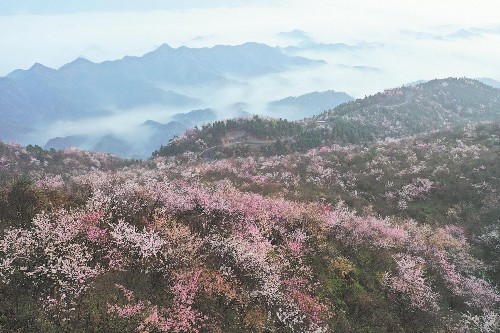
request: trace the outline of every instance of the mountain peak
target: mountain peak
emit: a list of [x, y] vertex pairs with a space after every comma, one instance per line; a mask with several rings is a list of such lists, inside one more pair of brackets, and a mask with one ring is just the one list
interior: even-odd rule
[[82, 57], [79, 57], [72, 62], [70, 63], [75, 64], [83, 64], [81, 63], [89, 64], [93, 64], [93, 62], [91, 62], [91, 61], [87, 59]]
[[33, 65], [32, 66], [29, 70], [29, 71], [34, 72], [42, 72], [53, 71], [54, 69], [48, 67], [43, 65], [43, 64], [37, 62]]
[[45, 74], [49, 74], [55, 71], [55, 70], [40, 63], [35, 63], [27, 70], [21, 69], [17, 69], [8, 74], [7, 77], [13, 79], [21, 79], [26, 77], [32, 74], [38, 75]]
[[[471, 78], [463, 77], [458, 78], [454, 77], [450, 77], [446, 78], [434, 79], [427, 81], [422, 80], [407, 84], [402, 87], [395, 88], [386, 90], [384, 93], [389, 92], [393, 92], [396, 90], [402, 90], [409, 89], [415, 91], [423, 90], [432, 91], [441, 91], [441, 93], [447, 93], [456, 94], [458, 95], [455, 97], [461, 99], [462, 97], [470, 94], [467, 93], [467, 89], [477, 89], [481, 90], [484, 89], [488, 90], [493, 88], [492, 86], [479, 80]], [[457, 88], [462, 93], [457, 94]]]
[[152, 51], [147, 53], [148, 54], [154, 54], [159, 53], [170, 52], [175, 49], [170, 46], [169, 44], [165, 43], [164, 43]]
[[160, 45], [157, 49], [157, 50], [160, 49], [173, 49], [168, 43], [164, 43]]
[[33, 64], [30, 69], [31, 70], [35, 70], [41, 68], [45, 68], [47, 67], [42, 64], [37, 62], [38, 63]]
[[140, 125], [145, 126], [149, 126], [154, 127], [161, 126], [162, 124], [156, 121], [152, 120], [148, 119], [150, 120], [147, 120]]
[[80, 57], [61, 67], [61, 69], [77, 68], [81, 68], [85, 66], [89, 66], [94, 65], [96, 64], [87, 59], [82, 57]]
[[435, 79], [428, 81], [422, 83], [422, 85], [439, 85], [446, 86], [446, 84], [457, 84], [472, 85], [476, 85], [481, 84], [481, 82], [475, 79], [464, 77], [457, 78], [455, 77], [447, 77], [449, 78]]

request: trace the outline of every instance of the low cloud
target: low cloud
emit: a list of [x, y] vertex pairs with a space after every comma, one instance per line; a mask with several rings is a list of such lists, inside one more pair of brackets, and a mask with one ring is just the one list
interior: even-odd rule
[[[96, 0], [83, 2], [78, 5], [71, 5], [62, 0], [50, 0], [42, 4], [36, 0], [4, 2], [0, 5], [0, 50], [2, 54], [0, 65], [0, 75], [4, 75], [17, 68], [28, 68], [37, 61], [55, 69], [81, 55], [95, 62], [120, 58], [126, 55], [140, 55], [164, 43], [176, 46], [204, 47], [219, 44], [239, 44], [249, 41], [285, 46], [302, 42], [358, 44], [364, 42], [390, 45], [403, 51], [409, 51], [401, 45], [401, 40], [409, 38], [408, 32], [415, 32], [412, 38], [429, 40], [446, 39], [471, 39], [475, 36], [489, 37], [499, 35], [498, 18], [499, 4], [492, 0], [478, 0], [472, 3], [445, 0], [437, 2], [429, 0], [405, 3], [392, 1], [376, 2], [369, 0], [342, 0], [338, 1], [314, 0], [307, 2], [295, 0], [283, 1], [187, 1], [183, 2], [163, 1], [144, 2], [117, 0], [104, 3]], [[481, 57], [488, 58], [489, 54], [472, 50]], [[448, 52], [454, 52], [452, 45]]]
[[500, 27], [488, 28], [479, 28], [475, 27], [455, 29], [456, 28], [449, 29], [449, 27], [440, 27], [442, 28], [437, 30], [446, 30], [439, 33], [432, 32], [414, 31], [403, 30], [401, 33], [412, 38], [421, 39], [425, 39], [441, 41], [453, 41], [463, 39], [481, 38], [490, 35], [500, 35]]
[[310, 34], [302, 30], [298, 29], [293, 29], [295, 30], [284, 32], [280, 32], [278, 35], [281, 37], [290, 38], [288, 39], [299, 41], [303, 43], [306, 42], [306, 43], [313, 42], [315, 41]]
[[[201, 108], [211, 108], [217, 111], [219, 117], [232, 117], [240, 108], [249, 113], [266, 113], [267, 102], [291, 96], [298, 96], [309, 92], [330, 90], [343, 91], [355, 97], [360, 97], [417, 80], [458, 76], [500, 78], [500, 28], [498, 24], [498, 5], [496, 1], [479, 0], [469, 4], [448, 0], [439, 1], [423, 0], [417, 3], [379, 2], [364, 0], [342, 0], [338, 1], [314, 0], [307, 2], [296, 0], [280, 1], [237, 1], [237, 5], [230, 5], [228, 1], [207, 2], [189, 1], [181, 5], [167, 4], [132, 10], [131, 1], [123, 2], [121, 6], [100, 10], [95, 0], [85, 6], [95, 6], [93, 10], [77, 9], [61, 13], [56, 11], [41, 12], [32, 9], [23, 11], [2, 11], [0, 18], [0, 50], [2, 54], [0, 65], [0, 75], [4, 75], [17, 68], [30, 68], [35, 61], [56, 69], [80, 56], [96, 62], [121, 58], [127, 55], [139, 56], [164, 43], [174, 46], [209, 47], [217, 44], [234, 45], [252, 41], [262, 42], [272, 46], [290, 47], [287, 52], [313, 59], [326, 60], [326, 64], [310, 68], [294, 69], [281, 73], [237, 81], [228, 86], [161, 87], [202, 99]], [[76, 134], [102, 135], [111, 134], [125, 137], [127, 132], [141, 135], [140, 124], [149, 119], [164, 123], [175, 113], [192, 111], [188, 108], [168, 109], [152, 105], [134, 109], [116, 110], [110, 115], [78, 122], [65, 122], [51, 125], [30, 138], [41, 144], [52, 137]], [[32, 0], [33, 5], [40, 7], [39, 2]]]

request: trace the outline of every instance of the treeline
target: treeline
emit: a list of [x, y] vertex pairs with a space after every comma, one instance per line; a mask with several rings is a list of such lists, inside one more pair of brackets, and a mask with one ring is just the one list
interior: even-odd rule
[[[360, 123], [353, 120], [347, 120], [340, 117], [329, 119], [327, 126], [311, 126], [303, 123], [290, 121], [282, 119], [271, 119], [255, 116], [250, 119], [234, 119], [219, 121], [205, 125], [200, 129], [196, 128], [182, 137], [174, 138], [165, 146], [154, 152], [152, 156], [174, 156], [189, 151], [198, 153], [217, 146], [215, 156], [221, 158], [250, 155], [256, 153], [266, 156], [284, 154], [303, 151], [326, 144], [341, 143], [362, 143], [371, 141], [378, 136], [375, 127]], [[269, 144], [256, 145], [246, 144], [223, 147], [225, 138], [231, 131], [241, 131], [260, 140], [268, 140]]]
[[217, 121], [204, 125], [200, 130], [197, 126], [192, 130], [187, 132], [183, 137], [175, 137], [165, 146], [161, 146], [160, 149], [154, 152], [152, 156], [173, 156], [187, 151], [200, 152], [208, 148], [222, 145], [225, 137], [232, 131], [243, 131], [248, 134], [261, 140], [275, 140], [281, 138], [290, 137], [298, 134], [303, 130], [301, 124], [283, 119], [273, 119], [263, 118], [256, 115], [252, 118], [242, 118]]

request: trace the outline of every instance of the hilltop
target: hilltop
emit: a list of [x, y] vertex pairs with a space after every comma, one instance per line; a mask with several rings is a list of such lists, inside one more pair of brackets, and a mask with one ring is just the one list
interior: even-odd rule
[[468, 122], [487, 121], [497, 121], [500, 117], [500, 90], [484, 84], [476, 80], [464, 78], [448, 78], [446, 79], [434, 80], [411, 86], [405, 86], [387, 90], [383, 92], [339, 106], [313, 118], [313, 121], [325, 122], [326, 127], [334, 129], [338, 123], [349, 122], [356, 122], [357, 124], [370, 126], [376, 138], [392, 137], [396, 138], [445, 128]]
[[334, 108], [339, 105], [353, 100], [354, 98], [343, 92], [338, 92], [329, 90], [331, 91], [313, 92], [303, 95], [294, 97], [290, 96], [283, 99], [271, 102], [268, 105], [268, 112], [274, 117], [278, 117], [285, 118], [289, 120], [296, 120], [311, 117], [313, 116]]

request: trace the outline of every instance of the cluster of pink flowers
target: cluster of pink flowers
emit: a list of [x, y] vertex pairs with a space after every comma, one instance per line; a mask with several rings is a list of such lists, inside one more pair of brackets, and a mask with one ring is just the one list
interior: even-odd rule
[[0, 251], [1, 269], [0, 276], [7, 282], [14, 276], [19, 274], [35, 285], [43, 285], [49, 294], [53, 290], [57, 290], [60, 295], [69, 295], [75, 297], [88, 287], [88, 281], [102, 273], [103, 269], [100, 264], [94, 262], [94, 249], [81, 241], [80, 237], [85, 231], [81, 212], [58, 211], [50, 215], [46, 214], [38, 215], [33, 221], [33, 228], [29, 230], [19, 229], [9, 229], [5, 231], [4, 237], [0, 241]]
[[[482, 275], [486, 266], [474, 257], [464, 229], [454, 225], [438, 228], [401, 218], [381, 217], [368, 210], [360, 215], [341, 202], [336, 207], [320, 202], [299, 203], [284, 198], [282, 193], [291, 193], [301, 186], [313, 184], [323, 190], [338, 189], [356, 199], [365, 195], [359, 185], [362, 180], [370, 179], [392, 194], [385, 197], [390, 203], [394, 198], [405, 203], [423, 199], [440, 184], [417, 175], [424, 169], [432, 154], [445, 154], [443, 148], [418, 144], [412, 138], [400, 157], [385, 153], [393, 148], [391, 143], [381, 143], [372, 150], [335, 146], [318, 148], [301, 155], [233, 159], [200, 163], [193, 154], [185, 154], [180, 161], [171, 158], [154, 160], [149, 168], [137, 165], [114, 171], [91, 171], [70, 178], [39, 174], [38, 189], [64, 189], [82, 195], [87, 201], [78, 208], [54, 210], [39, 214], [33, 219], [31, 228], [7, 228], [0, 240], [0, 277], [2, 284], [17, 283], [19, 278], [47, 291], [39, 298], [50, 305], [49, 310], [68, 308], [101, 277], [108, 273], [133, 271], [137, 274], [153, 274], [163, 280], [169, 304], [156, 304], [152, 300], [135, 298], [132, 286], [117, 285], [124, 299], [108, 305], [108, 312], [122, 319], [135, 319], [142, 331], [179, 332], [199, 332], [217, 327], [217, 319], [209, 316], [198, 301], [212, 292], [244, 309], [249, 304], [256, 304], [263, 308], [268, 317], [293, 331], [308, 332], [328, 332], [333, 309], [321, 299], [313, 267], [309, 263], [318, 243], [329, 242], [340, 249], [365, 249], [386, 255], [390, 264], [380, 282], [391, 296], [404, 299], [411, 308], [430, 313], [448, 323], [460, 317], [462, 327], [481, 327], [486, 332], [492, 332], [498, 325], [499, 292]], [[267, 196], [245, 191], [252, 186], [268, 186], [291, 191]], [[456, 309], [443, 309], [439, 303], [451, 295], [462, 305]], [[80, 150], [65, 151], [66, 163], [76, 163], [82, 158]], [[84, 154], [96, 168], [106, 163], [108, 157]], [[418, 165], [420, 169], [401, 168], [406, 171], [389, 181], [390, 172], [409, 164]], [[355, 161], [362, 161], [363, 170], [345, 170]], [[450, 158], [465, 151], [458, 142]], [[492, 231], [487, 240], [498, 240], [498, 233]], [[486, 148], [479, 146], [468, 153], [485, 152]]]
[[48, 175], [41, 179], [36, 182], [36, 187], [46, 190], [59, 190], [63, 188], [65, 184], [65, 183], [61, 176], [60, 175], [52, 176]]
[[390, 274], [386, 274], [384, 278], [384, 283], [388, 285], [390, 289], [396, 292], [401, 293], [404, 297], [408, 297], [411, 306], [427, 311], [435, 312], [439, 310], [439, 307], [437, 303], [438, 298], [438, 294], [432, 291], [431, 287], [424, 278], [424, 272], [425, 260], [419, 257], [415, 257], [405, 254], [396, 255], [396, 261], [398, 272], [396, 276], [391, 276]]

